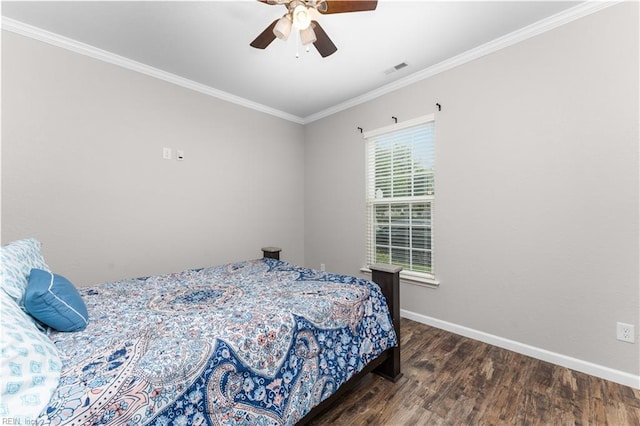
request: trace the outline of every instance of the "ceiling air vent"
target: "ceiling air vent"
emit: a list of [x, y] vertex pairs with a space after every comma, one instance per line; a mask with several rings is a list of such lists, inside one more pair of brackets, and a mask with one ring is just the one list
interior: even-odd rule
[[403, 62], [396, 65], [391, 68], [384, 71], [385, 74], [388, 75], [394, 72], [402, 69], [408, 66], [409, 65], [405, 62]]

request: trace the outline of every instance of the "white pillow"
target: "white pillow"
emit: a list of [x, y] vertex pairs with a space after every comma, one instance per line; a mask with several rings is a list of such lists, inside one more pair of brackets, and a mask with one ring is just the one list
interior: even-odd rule
[[50, 271], [40, 251], [41, 243], [34, 239], [24, 239], [12, 242], [0, 248], [0, 260], [1, 264], [0, 273], [0, 286], [14, 301], [22, 306], [22, 299], [24, 295], [31, 269], [41, 269], [46, 271]]
[[0, 338], [0, 419], [12, 419], [13, 424], [35, 424], [38, 416], [46, 407], [59, 383], [61, 368], [61, 362], [57, 351], [52, 341], [42, 332], [37, 329], [34, 323], [4, 291], [0, 291], [0, 299], [1, 305], [0, 328], [2, 332]]

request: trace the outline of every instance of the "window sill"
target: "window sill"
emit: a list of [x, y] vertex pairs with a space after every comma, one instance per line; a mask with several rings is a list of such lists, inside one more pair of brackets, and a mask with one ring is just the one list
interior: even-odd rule
[[[423, 276], [412, 273], [411, 272], [401, 271], [400, 274], [400, 280], [405, 283], [434, 289], [439, 287], [440, 283], [437, 279]], [[371, 270], [367, 267], [363, 267], [359, 271], [371, 275]]]

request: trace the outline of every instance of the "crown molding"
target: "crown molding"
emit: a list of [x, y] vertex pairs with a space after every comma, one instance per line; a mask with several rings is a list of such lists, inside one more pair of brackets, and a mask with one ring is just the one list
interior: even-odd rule
[[596, 1], [588, 0], [573, 7], [463, 53], [359, 96], [305, 117], [301, 117], [281, 111], [176, 75], [132, 60], [75, 40], [3, 16], [1, 23], [2, 29], [9, 31], [109, 63], [153, 77], [226, 101], [293, 122], [304, 125], [318, 120], [377, 98], [461, 65], [543, 33], [616, 4], [625, 0], [610, 0]]
[[258, 111], [278, 117], [299, 124], [304, 124], [303, 118], [243, 98], [179, 76], [141, 63], [113, 53], [43, 29], [3, 16], [1, 21], [2, 29], [28, 37], [96, 59], [153, 77], [191, 90]]
[[615, 0], [593, 1], [588, 0], [578, 5], [556, 14], [523, 28], [491, 41], [425, 69], [419, 71], [369, 92], [308, 116], [304, 118], [304, 125], [377, 98], [461, 65], [505, 48], [601, 10], [624, 1], [625, 0]]

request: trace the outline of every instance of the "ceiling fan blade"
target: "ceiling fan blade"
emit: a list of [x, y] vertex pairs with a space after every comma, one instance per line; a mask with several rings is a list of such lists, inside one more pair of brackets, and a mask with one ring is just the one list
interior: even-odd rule
[[326, 6], [319, 7], [318, 11], [324, 14], [356, 12], [375, 10], [377, 6], [377, 0], [327, 0], [324, 2]]
[[315, 33], [316, 37], [316, 41], [313, 43], [316, 48], [322, 57], [326, 57], [329, 56], [337, 51], [337, 48], [323, 29], [317, 21], [312, 21], [313, 29]]
[[279, 19], [276, 19], [257, 37], [250, 44], [252, 47], [260, 49], [265, 49], [276, 37], [273, 30]]

